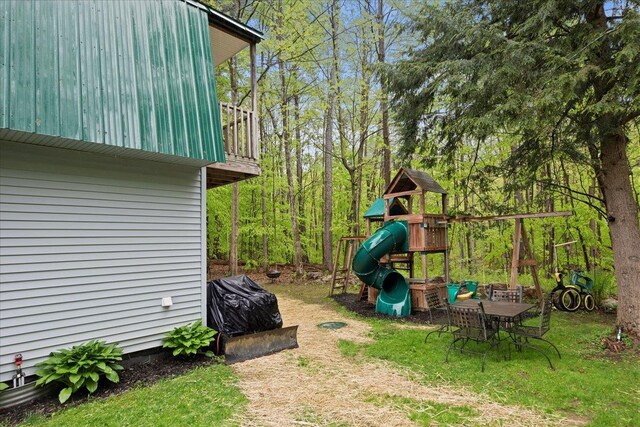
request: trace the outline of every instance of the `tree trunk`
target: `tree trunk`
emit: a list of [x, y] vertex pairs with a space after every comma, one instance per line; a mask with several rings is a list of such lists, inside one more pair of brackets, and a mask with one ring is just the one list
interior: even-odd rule
[[370, 109], [369, 102], [370, 85], [369, 82], [370, 68], [368, 60], [368, 51], [366, 34], [364, 26], [362, 28], [362, 59], [361, 66], [362, 78], [360, 96], [359, 137], [357, 149], [354, 160], [354, 172], [352, 184], [353, 202], [352, 200], [353, 224], [353, 236], [360, 236], [360, 213], [362, 186], [363, 164], [368, 136], [369, 126], [369, 113]]
[[238, 275], [238, 208], [239, 186], [237, 182], [232, 184], [232, 199], [231, 222], [230, 250], [229, 257], [229, 266], [231, 275]]
[[326, 270], [332, 270], [332, 244], [332, 210], [333, 188], [332, 166], [333, 156], [333, 122], [335, 102], [333, 98], [333, 88], [329, 88], [329, 106], [327, 110], [325, 123], [324, 148], [324, 189], [323, 200], [324, 198], [323, 209], [323, 265]]
[[[306, 229], [305, 208], [304, 210], [305, 196], [303, 178], [303, 148], [301, 132], [300, 113], [300, 105], [299, 94], [297, 91], [293, 96], [294, 107], [295, 133], [296, 153], [296, 178], [298, 187], [298, 208], [299, 230], [300, 235], [305, 235]], [[302, 254], [302, 262], [309, 263], [308, 251], [303, 242], [301, 242]], [[297, 79], [297, 73], [294, 74]]]
[[[278, 58], [279, 73], [281, 89], [282, 138], [284, 147], [286, 176], [288, 185], [288, 194], [292, 224], [291, 228], [294, 247], [294, 267], [297, 275], [301, 275], [304, 273], [303, 269], [301, 245], [298, 224], [298, 217], [296, 207], [295, 187], [292, 166], [291, 146], [289, 126], [289, 122], [288, 99], [286, 82], [284, 61], [280, 54]], [[282, 14], [282, 7], [280, 11]]]
[[[545, 277], [550, 278], [552, 272], [556, 269], [554, 256], [555, 250], [555, 228], [553, 224], [549, 224], [547, 232], [547, 257], [548, 263], [545, 267]], [[544, 189], [545, 193], [545, 212], [553, 212], [555, 209], [555, 200], [551, 191], [546, 185]], [[548, 163], [546, 167], [546, 178], [550, 183], [552, 180], [552, 174], [551, 165]]]
[[[238, 275], [238, 210], [239, 184], [233, 182], [232, 195], [231, 224], [231, 230], [229, 254], [229, 267], [231, 275]], [[229, 69], [231, 93], [231, 102], [235, 107], [237, 100], [238, 88], [236, 75], [237, 65], [236, 57], [232, 57], [229, 62]]]
[[[454, 234], [453, 238], [457, 240], [460, 260], [460, 272], [461, 276], [466, 276], [466, 267], [465, 269], [467, 258], [466, 260], [465, 253], [464, 229], [464, 225], [461, 225], [458, 229], [458, 233]], [[454, 204], [456, 207], [460, 206], [460, 196], [457, 191], [454, 196]], [[458, 188], [461, 187], [458, 183], [454, 177], [454, 187]]]
[[[262, 219], [262, 263], [264, 272], [267, 272], [269, 267], [268, 250], [268, 232], [267, 209], [267, 193], [266, 189], [267, 183], [267, 176], [263, 172], [262, 177], [261, 199]], [[259, 121], [259, 129], [260, 141], [265, 141], [264, 137], [265, 133], [263, 121]], [[261, 150], [262, 154], [262, 159], [265, 159], [265, 155], [266, 151], [265, 144], [262, 144]], [[265, 105], [261, 101], [260, 105]]]
[[[341, 102], [340, 89], [340, 76], [336, 71], [337, 79], [337, 110], [340, 145], [340, 160], [350, 176], [351, 196], [351, 206], [349, 211], [348, 220], [353, 237], [359, 235], [359, 222], [362, 179], [363, 157], [368, 136], [369, 100], [369, 75], [368, 48], [365, 28], [361, 27], [362, 42], [360, 55], [361, 59], [361, 75], [359, 99], [359, 114], [357, 122], [353, 123], [352, 130], [357, 127], [357, 135], [353, 132], [353, 142], [349, 145], [346, 135], [346, 125]], [[337, 72], [337, 50], [334, 51], [336, 68]]]
[[333, 128], [335, 105], [335, 97], [337, 82], [337, 39], [338, 35], [337, 26], [337, 20], [338, 4], [337, 0], [332, 0], [331, 15], [333, 62], [330, 71], [328, 94], [328, 106], [325, 124], [324, 147], [324, 188], [323, 255], [323, 265], [326, 270], [332, 270], [332, 210], [333, 188], [332, 162], [333, 158]]
[[[595, 239], [597, 238], [599, 243], [601, 244], [601, 236], [600, 236], [598, 224], [595, 218], [592, 218], [589, 225], [594, 238]], [[599, 247], [595, 244], [591, 246], [590, 251], [591, 259], [592, 257], [594, 267], [598, 265], [598, 259], [600, 255]], [[590, 199], [592, 200], [595, 195], [596, 188], [595, 178], [589, 188], [589, 195], [592, 196]]]
[[627, 333], [636, 337], [640, 337], [640, 226], [638, 220], [638, 206], [634, 198], [630, 180], [630, 168], [626, 150], [627, 140], [622, 130], [620, 133], [607, 135], [601, 145], [601, 160], [603, 188], [601, 190], [606, 200], [607, 213], [609, 217], [609, 227], [613, 251], [615, 274], [618, 290], [618, 301], [617, 322]]
[[[588, 253], [583, 235], [580, 228], [576, 227], [576, 231], [578, 235], [578, 244], [582, 252], [583, 258], [585, 265], [585, 269], [590, 272], [591, 268], [591, 264], [589, 258]], [[571, 188], [571, 183], [568, 172], [566, 170], [563, 164], [563, 174], [566, 188]], [[571, 210], [575, 212], [575, 203], [574, 198], [569, 192], [569, 199]]]
[[[381, 121], [383, 141], [383, 165], [382, 169], [385, 189], [390, 185], [391, 169], [390, 143], [389, 122], [389, 117], [387, 101], [387, 83], [386, 79], [383, 75], [380, 82], [381, 84], [381, 110], [382, 116]], [[376, 24], [378, 27], [378, 61], [381, 65], [385, 63], [385, 29], [383, 9], [383, 0], [378, 0], [376, 19]]]

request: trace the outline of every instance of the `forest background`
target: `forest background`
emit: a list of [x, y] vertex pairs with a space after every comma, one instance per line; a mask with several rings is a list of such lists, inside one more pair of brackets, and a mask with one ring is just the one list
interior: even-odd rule
[[[264, 32], [265, 40], [258, 45], [257, 66], [261, 177], [208, 191], [208, 254], [211, 259], [229, 260], [231, 272], [237, 271], [237, 260], [247, 268], [268, 269], [290, 263], [301, 274], [307, 264], [318, 264], [329, 270], [338, 238], [364, 234], [363, 212], [383, 193], [391, 177], [403, 166], [426, 171], [449, 192], [450, 214], [487, 215], [526, 212], [574, 211], [571, 217], [529, 220], [525, 224], [546, 285], [551, 286], [554, 267], [553, 244], [576, 240], [575, 244], [562, 247], [558, 255], [560, 270], [579, 266], [597, 281], [599, 298], [615, 292], [611, 243], [605, 208], [593, 169], [576, 157], [549, 161], [526, 181], [503, 164], [513, 152], [514, 142], [506, 133], [479, 141], [461, 140], [452, 162], [443, 151], [406, 153], [383, 69], [402, 59], [422, 42], [415, 32], [406, 31], [423, 2], [416, 0], [209, 0], [208, 4]], [[513, 223], [508, 221], [453, 225], [450, 232], [452, 278], [507, 282], [511, 260]], [[247, 51], [219, 67], [218, 92], [221, 101], [250, 105], [249, 55]], [[640, 124], [636, 118], [629, 127], [627, 150], [635, 203], [640, 203]], [[435, 257], [428, 270], [442, 272], [442, 262]], [[439, 212], [436, 196], [426, 210]], [[524, 274], [519, 281], [531, 285], [531, 278]]]

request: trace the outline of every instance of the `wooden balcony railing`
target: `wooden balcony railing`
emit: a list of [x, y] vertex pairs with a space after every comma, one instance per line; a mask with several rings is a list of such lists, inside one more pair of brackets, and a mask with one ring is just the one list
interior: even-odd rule
[[251, 110], [247, 110], [224, 102], [220, 102], [220, 106], [223, 136], [225, 147], [225, 151], [229, 157], [242, 159], [250, 161], [258, 161], [258, 149], [257, 120], [255, 111]]
[[257, 117], [254, 110], [246, 110], [221, 101], [220, 106], [223, 138], [226, 155], [226, 161], [211, 164], [207, 166], [207, 188], [212, 188], [248, 179], [260, 175], [261, 171], [258, 161], [259, 152], [258, 148]]

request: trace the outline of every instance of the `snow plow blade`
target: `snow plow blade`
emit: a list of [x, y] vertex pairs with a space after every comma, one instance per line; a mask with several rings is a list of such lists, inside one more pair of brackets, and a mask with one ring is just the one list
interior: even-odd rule
[[236, 363], [275, 353], [285, 349], [292, 349], [298, 347], [297, 338], [297, 325], [293, 326], [274, 329], [256, 333], [232, 337], [225, 340], [225, 363], [230, 364]]

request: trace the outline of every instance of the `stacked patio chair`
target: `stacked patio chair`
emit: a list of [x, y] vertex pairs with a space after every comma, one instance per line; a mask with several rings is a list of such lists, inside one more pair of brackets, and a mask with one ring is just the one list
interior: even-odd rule
[[561, 354], [555, 345], [549, 341], [543, 338], [543, 335], [550, 330], [550, 320], [552, 308], [552, 297], [550, 293], [547, 293], [543, 298], [540, 316], [540, 323], [536, 326], [529, 326], [518, 324], [511, 328], [509, 332], [518, 350], [524, 347], [530, 348], [544, 355], [547, 359], [551, 368], [554, 369], [551, 361], [547, 354], [540, 348], [530, 343], [529, 339], [535, 339], [549, 344], [556, 352], [561, 359]]
[[[479, 302], [477, 308], [473, 307], [460, 307], [447, 304], [452, 327], [458, 328], [453, 331], [454, 341], [449, 345], [444, 362], [448, 362], [449, 353], [453, 349], [463, 352], [478, 354], [482, 354], [482, 361], [481, 370], [483, 373], [487, 353], [491, 348], [496, 348], [498, 361], [500, 354], [500, 341], [497, 336], [497, 331], [486, 318], [482, 302]], [[473, 341], [477, 343], [486, 343], [490, 346], [486, 351], [482, 352], [471, 350], [465, 346], [469, 341]], [[456, 343], [461, 343], [460, 347], [456, 347]]]
[[[491, 295], [489, 299], [492, 301], [499, 301], [521, 303], [523, 302], [523, 298], [524, 290], [521, 285], [517, 285], [516, 289], [511, 289], [503, 290], [499, 289], [493, 290], [491, 285], [489, 291]], [[501, 321], [500, 324], [500, 328], [504, 329], [508, 329], [514, 326], [514, 323]]]
[[523, 299], [524, 290], [522, 286], [518, 285], [516, 289], [500, 290], [499, 289], [493, 290], [491, 285], [489, 288], [489, 299], [492, 301], [502, 301], [522, 303]]
[[430, 318], [430, 323], [433, 324], [433, 314], [446, 316], [446, 323], [443, 324], [438, 328], [428, 333], [425, 337], [424, 343], [426, 343], [429, 336], [434, 333], [438, 333], [438, 337], [444, 332], [448, 332], [451, 330], [450, 325], [450, 320], [448, 315], [448, 311], [446, 307], [445, 301], [441, 298], [437, 289], [434, 288], [425, 290], [425, 299]]

